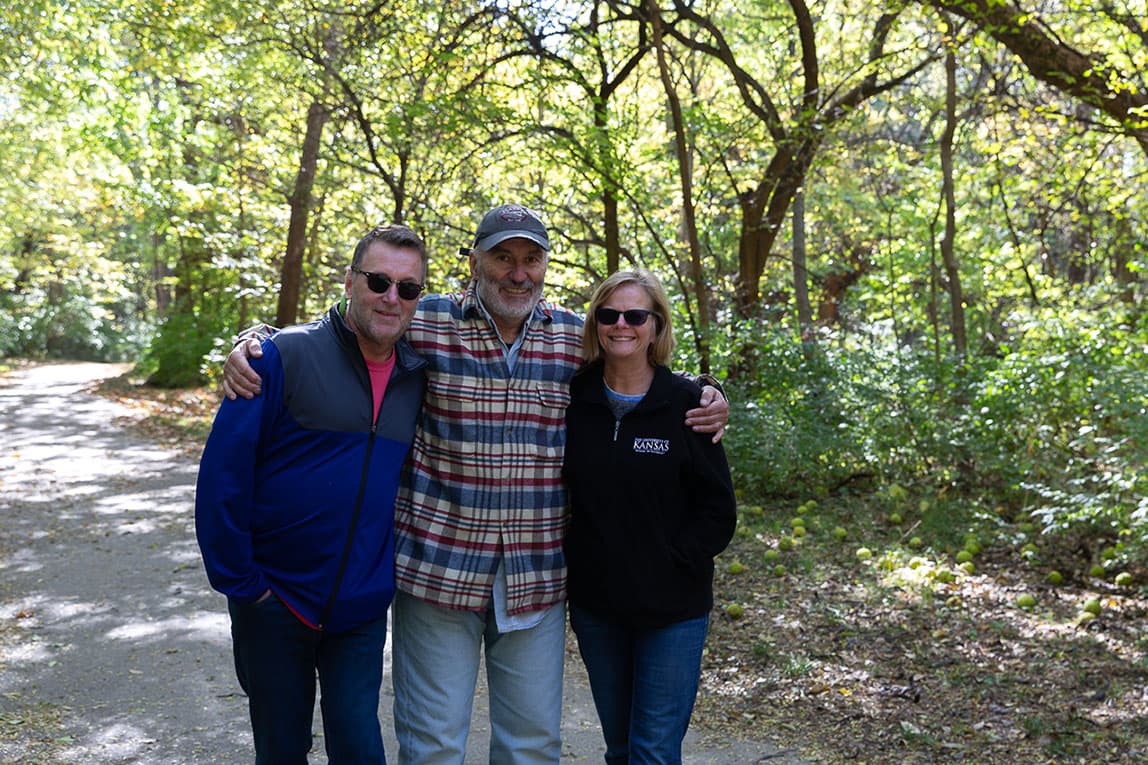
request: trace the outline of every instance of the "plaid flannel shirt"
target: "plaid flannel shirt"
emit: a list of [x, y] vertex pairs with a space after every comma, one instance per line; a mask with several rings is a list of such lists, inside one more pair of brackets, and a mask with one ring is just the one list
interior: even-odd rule
[[505, 563], [508, 612], [513, 615], [542, 609], [564, 600], [566, 571], [563, 545], [569, 507], [562, 474], [569, 381], [580, 365], [582, 319], [569, 311], [541, 301], [528, 320], [513, 375], [509, 372], [501, 341], [478, 305], [473, 286], [461, 295], [424, 296], [406, 338], [428, 360], [428, 386], [422, 413], [396, 505], [396, 583], [401, 590], [434, 604], [454, 609], [481, 610], [488, 608], [499, 563]]

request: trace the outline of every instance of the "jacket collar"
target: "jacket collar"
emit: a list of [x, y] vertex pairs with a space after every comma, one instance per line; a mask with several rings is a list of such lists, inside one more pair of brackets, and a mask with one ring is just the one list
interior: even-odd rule
[[[330, 308], [327, 317], [339, 343], [348, 352], [352, 352], [361, 358], [361, 354], [355, 333], [347, 325], [344, 317], [345, 303], [341, 301]], [[404, 371], [408, 371], [422, 367], [427, 363], [423, 357], [419, 355], [403, 336], [396, 344], [394, 350], [396, 357], [396, 367]]]
[[[599, 361], [587, 366], [582, 367], [574, 377], [571, 390], [572, 398], [589, 403], [607, 405], [604, 381], [604, 364]], [[634, 410], [639, 412], [652, 410], [667, 404], [670, 397], [673, 374], [668, 367], [660, 365], [655, 368], [655, 373], [650, 388]]]

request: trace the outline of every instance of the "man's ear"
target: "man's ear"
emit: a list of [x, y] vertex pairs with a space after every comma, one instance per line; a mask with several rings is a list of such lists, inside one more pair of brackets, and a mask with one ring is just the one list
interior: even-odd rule
[[468, 254], [468, 260], [470, 268], [470, 275], [472, 280], [477, 277], [477, 260], [478, 256], [473, 248]]

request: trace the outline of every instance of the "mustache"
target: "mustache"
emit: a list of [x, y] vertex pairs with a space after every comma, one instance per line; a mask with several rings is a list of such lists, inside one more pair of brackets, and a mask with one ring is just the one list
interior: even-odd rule
[[510, 286], [518, 288], [536, 289], [537, 285], [533, 280], [528, 278], [520, 282], [517, 282], [510, 278], [504, 278], [498, 282], [498, 285], [502, 287]]

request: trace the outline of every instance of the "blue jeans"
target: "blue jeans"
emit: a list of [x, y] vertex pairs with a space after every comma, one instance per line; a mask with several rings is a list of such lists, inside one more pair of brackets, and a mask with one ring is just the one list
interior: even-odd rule
[[332, 634], [310, 629], [296, 618], [277, 597], [272, 596], [257, 604], [245, 604], [229, 599], [234, 658], [239, 683], [248, 696], [257, 765], [306, 765], [312, 744], [311, 732], [316, 686], [316, 672], [321, 689], [321, 706], [327, 756], [331, 765], [385, 765], [378, 710], [386, 631], [386, 617], [344, 633]]
[[701, 658], [708, 628], [708, 615], [660, 628], [642, 629], [628, 627], [599, 617], [584, 609], [571, 605], [571, 622], [588, 675], [606, 746], [606, 763], [676, 765], [681, 763], [681, 746], [687, 731], [699, 684]]
[[395, 696], [394, 715], [400, 765], [462, 765], [466, 760], [467, 741], [481, 652], [484, 647], [490, 702], [491, 736], [489, 762], [493, 765], [552, 765], [559, 762], [565, 633], [564, 605], [551, 606], [538, 626], [499, 634], [492, 610], [485, 613], [446, 609], [399, 592], [392, 605], [393, 630], [392, 677]]

